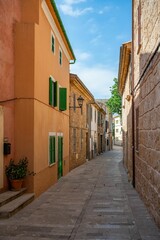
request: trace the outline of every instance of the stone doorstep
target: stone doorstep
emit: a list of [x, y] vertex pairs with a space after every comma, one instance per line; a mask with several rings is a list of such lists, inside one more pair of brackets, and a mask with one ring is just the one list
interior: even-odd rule
[[15, 199], [25, 193], [25, 192], [27, 188], [22, 188], [21, 190], [17, 191], [6, 191], [0, 194], [0, 207]]
[[16, 199], [12, 200], [8, 203], [7, 203], [4, 205], [0, 207], [0, 218], [8, 218], [10, 217], [17, 212], [23, 208], [31, 202], [33, 201], [34, 197], [34, 193], [27, 193], [17, 197]]

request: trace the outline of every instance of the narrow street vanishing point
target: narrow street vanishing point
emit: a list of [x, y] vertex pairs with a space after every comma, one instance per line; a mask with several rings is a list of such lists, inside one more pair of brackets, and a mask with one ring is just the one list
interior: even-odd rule
[[114, 150], [106, 152], [95, 159], [87, 162], [83, 165], [73, 170], [66, 176], [61, 178], [56, 184], [25, 208], [9, 219], [0, 220], [0, 239], [25, 240], [37, 239], [41, 240], [53, 239], [74, 240], [72, 239], [83, 240], [98, 240], [102, 239], [111, 240], [160, 240], [160, 233], [154, 222], [137, 193], [127, 179], [127, 175], [123, 167], [122, 158], [122, 147], [114, 147]]

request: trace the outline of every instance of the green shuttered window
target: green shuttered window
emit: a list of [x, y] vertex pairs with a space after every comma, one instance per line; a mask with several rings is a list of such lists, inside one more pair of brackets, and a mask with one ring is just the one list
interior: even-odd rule
[[59, 50], [59, 64], [62, 65], [62, 52], [63, 51]]
[[56, 146], [55, 136], [49, 136], [49, 164], [51, 165], [55, 163], [56, 161], [56, 150], [55, 152]]
[[52, 50], [53, 54], [55, 50], [55, 40], [52, 34]]
[[65, 88], [59, 88], [59, 110], [64, 111], [67, 109], [67, 89]]
[[63, 137], [62, 136], [58, 136], [58, 178], [62, 177], [63, 175]]
[[57, 101], [58, 93], [57, 95], [58, 87], [57, 81], [55, 82], [53, 81], [51, 77], [49, 79], [49, 105], [54, 106], [52, 107], [56, 107], [57, 105]]

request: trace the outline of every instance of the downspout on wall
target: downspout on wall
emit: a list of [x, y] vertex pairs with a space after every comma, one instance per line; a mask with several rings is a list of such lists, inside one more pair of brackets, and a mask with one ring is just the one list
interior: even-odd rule
[[134, 118], [134, 0], [132, 0], [132, 55], [131, 62], [132, 60], [131, 64], [133, 65], [131, 65], [132, 81], [132, 94], [131, 92], [132, 96], [132, 162], [133, 170], [132, 175], [133, 173], [132, 184], [135, 189], [136, 182], [135, 181], [135, 135]]

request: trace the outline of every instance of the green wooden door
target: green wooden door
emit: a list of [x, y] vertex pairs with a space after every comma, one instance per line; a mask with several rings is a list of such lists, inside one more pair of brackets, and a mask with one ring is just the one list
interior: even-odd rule
[[58, 136], [58, 178], [62, 177], [63, 175], [63, 137], [62, 136]]

